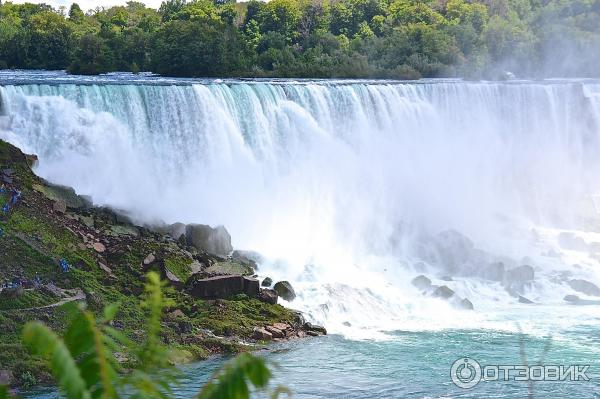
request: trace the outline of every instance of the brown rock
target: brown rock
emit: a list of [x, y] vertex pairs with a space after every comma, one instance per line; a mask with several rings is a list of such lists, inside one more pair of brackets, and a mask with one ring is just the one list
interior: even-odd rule
[[271, 304], [277, 304], [278, 296], [277, 292], [275, 290], [271, 289], [260, 289], [258, 299], [263, 302]]
[[96, 252], [103, 253], [106, 249], [106, 248], [103, 243], [97, 242], [93, 244], [93, 248]]
[[114, 276], [113, 272], [112, 271], [104, 262], [100, 261], [98, 263], [99, 268], [109, 275]]
[[287, 323], [274, 323], [273, 326], [274, 327], [278, 329], [278, 330], [285, 331], [291, 328]]
[[183, 284], [179, 278], [168, 269], [168, 268], [165, 267], [161, 269], [163, 279], [166, 279], [170, 284], [179, 289], [183, 286]]
[[312, 335], [314, 335], [311, 333], [316, 333], [319, 335], [326, 335], [327, 333], [326, 329], [324, 327], [310, 323], [311, 322], [308, 322], [304, 323], [303, 328], [306, 332], [307, 334]]
[[143, 261], [143, 265], [146, 266], [147, 266], [153, 263], [156, 259], [155, 255], [152, 253], [151, 252]]
[[254, 327], [252, 338], [256, 339], [257, 340], [264, 340], [264, 341], [268, 340], [272, 340], [273, 336], [271, 333], [264, 328], [260, 328], [256, 327], [255, 329]]
[[180, 309], [176, 309], [168, 314], [169, 317], [173, 319], [182, 318], [186, 317], [185, 316], [185, 315]]
[[273, 337], [276, 338], [285, 338], [285, 333], [279, 329], [274, 327], [275, 326], [267, 326], [266, 325], [265, 330], [272, 334]]

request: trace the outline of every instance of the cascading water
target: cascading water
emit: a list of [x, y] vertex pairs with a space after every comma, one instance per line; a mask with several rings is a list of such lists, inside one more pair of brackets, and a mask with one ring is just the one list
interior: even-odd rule
[[[183, 221], [225, 225], [232, 234], [234, 247], [259, 251], [267, 257], [259, 274], [292, 280], [301, 295], [290, 306], [301, 308], [334, 331], [346, 332], [481, 325], [498, 321], [489, 315], [517, 299], [486, 275], [490, 264], [501, 261], [508, 269], [528, 263], [537, 271], [535, 281], [522, 289], [531, 299], [548, 304], [560, 304], [564, 295], [572, 292], [565, 280], [574, 275], [600, 284], [597, 266], [600, 253], [600, 156], [600, 84], [583, 81], [476, 83], [455, 81], [391, 82], [341, 81], [206, 82], [100, 78], [84, 82], [55, 81], [43, 74], [34, 81], [1, 85], [0, 137], [41, 158], [36, 172], [49, 180], [75, 187], [79, 193], [91, 196], [96, 203], [127, 210], [135, 219], [146, 223]], [[463, 312], [438, 299], [422, 297], [409, 281], [421, 272], [473, 301], [478, 312]]]

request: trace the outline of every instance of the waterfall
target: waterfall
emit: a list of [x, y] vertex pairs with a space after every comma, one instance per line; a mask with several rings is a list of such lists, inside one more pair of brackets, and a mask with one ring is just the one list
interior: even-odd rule
[[[225, 225], [232, 234], [234, 247], [262, 251], [271, 261], [258, 272], [292, 280], [303, 290], [297, 303], [316, 319], [342, 328], [350, 322], [381, 325], [382, 318], [403, 320], [431, 305], [426, 299], [415, 305], [409, 279], [423, 271], [436, 278], [449, 273], [456, 281], [454, 288], [464, 296], [498, 297], [500, 291], [476, 283], [482, 265], [500, 259], [509, 264], [533, 263], [545, 280], [536, 280], [535, 295], [551, 302], [563, 298], [552, 277], [578, 263], [577, 273], [600, 284], [595, 250], [600, 244], [600, 84], [587, 81], [511, 82], [420, 81], [416, 83], [344, 81], [273, 81], [179, 82], [152, 80], [137, 82], [56, 82], [42, 80], [1, 86], [0, 137], [39, 157], [38, 174], [52, 181], [75, 187], [78, 193], [90, 195], [96, 203], [124, 209], [140, 222], [196, 222]], [[560, 233], [576, 234], [593, 249], [582, 254], [559, 246]], [[451, 252], [440, 253], [440, 239], [453, 241]]]

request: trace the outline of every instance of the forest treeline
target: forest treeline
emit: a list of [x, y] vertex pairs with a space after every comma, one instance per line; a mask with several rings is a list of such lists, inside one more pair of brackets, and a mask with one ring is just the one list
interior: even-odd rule
[[122, 6], [84, 11], [75, 3], [69, 8], [53, 9], [50, 5], [0, 3], [0, 68], [45, 69], [65, 69], [72, 73], [93, 74], [115, 71], [150, 71], [169, 76], [323, 77], [408, 78], [458, 76], [474, 78], [499, 78], [509, 71], [523, 77], [574, 76], [589, 77], [600, 76], [600, 0], [276, 0], [239, 3], [220, 0], [166, 0], [157, 11], [133, 0]]

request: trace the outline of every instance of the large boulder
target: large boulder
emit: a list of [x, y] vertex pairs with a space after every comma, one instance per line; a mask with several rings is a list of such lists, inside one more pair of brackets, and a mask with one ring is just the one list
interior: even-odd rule
[[254, 271], [251, 266], [241, 263], [233, 261], [222, 261], [215, 263], [204, 270], [205, 273], [211, 275], [253, 275]]
[[285, 338], [285, 332], [273, 326], [267, 326], [266, 325], [265, 330], [272, 334], [272, 337], [277, 338]]
[[534, 280], [534, 275], [535, 275], [533, 267], [528, 265], [524, 265], [507, 271], [506, 275], [506, 279], [508, 283], [515, 282], [525, 282]]
[[244, 293], [244, 277], [237, 275], [229, 276], [220, 276], [201, 279], [194, 279], [190, 285], [190, 294], [197, 298], [225, 298]]
[[523, 296], [519, 295], [518, 298], [519, 303], [526, 304], [533, 304], [534, 302]]
[[270, 287], [273, 283], [272, 279], [269, 277], [267, 277], [262, 281], [261, 286], [264, 287]]
[[160, 270], [161, 278], [166, 281], [170, 284], [177, 289], [182, 289], [184, 285], [184, 284], [164, 263], [162, 260], [160, 266]]
[[224, 256], [232, 252], [233, 248], [231, 244], [231, 237], [223, 225], [213, 228], [207, 225], [195, 224], [186, 225], [186, 236], [187, 244], [196, 248], [199, 250], [203, 250], [209, 253]]
[[64, 186], [47, 183], [45, 185], [35, 184], [33, 186], [34, 190], [41, 192], [45, 196], [52, 201], [57, 202], [64, 203], [67, 209], [79, 209], [83, 208], [88, 204], [77, 194], [73, 188]]
[[258, 264], [263, 262], [263, 256], [258, 253], [254, 251], [242, 250], [234, 250], [232, 254], [232, 258], [238, 261], [249, 265], [256, 269], [258, 268]]
[[326, 329], [322, 326], [316, 325], [309, 322], [305, 322], [302, 327], [304, 331], [305, 331], [310, 335], [327, 335], [327, 333]]
[[468, 298], [464, 298], [458, 302], [458, 307], [464, 309], [469, 310], [473, 310], [474, 308], [473, 304]]
[[260, 340], [265, 341], [271, 340], [274, 336], [268, 331], [264, 328], [256, 327], [255, 329], [254, 327], [252, 338], [256, 340]]
[[593, 283], [586, 280], [580, 279], [573, 279], [568, 282], [571, 288], [577, 291], [586, 295], [593, 296], [600, 296], [600, 288]]
[[291, 284], [287, 281], [279, 281], [274, 285], [274, 289], [277, 293], [280, 296], [287, 301], [292, 301], [296, 296], [295, 292]]
[[149, 229], [158, 233], [171, 236], [173, 239], [178, 240], [181, 236], [185, 236], [186, 232], [186, 225], [182, 223], [179, 222], [168, 225], [166, 224], [153, 225], [149, 226]]
[[186, 225], [182, 223], [178, 222], [167, 226], [167, 234], [169, 235], [176, 240], [178, 240], [182, 235], [183, 237], [186, 233]]
[[436, 288], [433, 293], [432, 296], [438, 298], [448, 299], [455, 295], [455, 292], [447, 286], [443, 285]]
[[411, 282], [413, 286], [414, 286], [420, 290], [427, 290], [431, 288], [432, 284], [431, 280], [427, 277], [423, 275], [418, 275], [420, 276], [415, 277]]
[[580, 299], [578, 296], [574, 295], [567, 295], [562, 299], [567, 302], [575, 303], [580, 301]]
[[271, 289], [260, 289], [258, 299], [263, 302], [271, 304], [277, 304], [278, 296], [277, 292], [275, 290]]
[[252, 297], [258, 297], [260, 288], [259, 285], [259, 281], [256, 279], [251, 277], [245, 276], [243, 279], [244, 292], [247, 296]]

